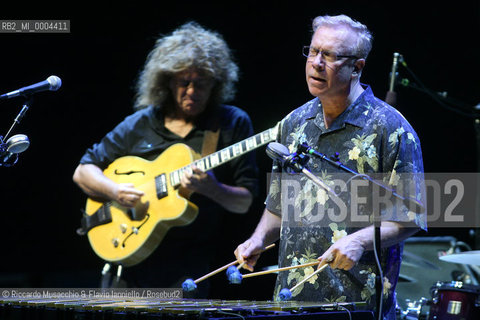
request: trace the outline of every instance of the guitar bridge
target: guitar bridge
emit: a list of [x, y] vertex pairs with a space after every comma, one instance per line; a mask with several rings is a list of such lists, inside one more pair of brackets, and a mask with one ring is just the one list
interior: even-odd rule
[[166, 174], [164, 173], [155, 177], [155, 182], [157, 198], [160, 199], [164, 198], [164, 197], [168, 196], [167, 183], [166, 178]]

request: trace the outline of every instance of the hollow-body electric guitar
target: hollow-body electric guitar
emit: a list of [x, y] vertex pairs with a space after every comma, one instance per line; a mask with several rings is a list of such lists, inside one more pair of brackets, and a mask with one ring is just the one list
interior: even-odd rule
[[126, 208], [113, 201], [107, 202], [100, 202], [90, 198], [87, 201], [85, 215], [90, 220], [97, 221], [88, 230], [89, 241], [96, 254], [104, 260], [127, 266], [135, 265], [143, 260], [151, 254], [161, 242], [170, 227], [186, 225], [192, 222], [198, 214], [198, 207], [187, 199], [192, 193], [180, 187], [180, 182], [184, 172], [190, 171], [193, 164], [204, 171], [208, 171], [272, 141], [277, 137], [278, 124], [272, 128], [202, 158], [185, 144], [176, 144], [169, 147], [152, 162], [136, 156], [127, 156], [116, 159], [103, 171], [106, 176], [117, 183], [133, 183], [136, 189], [142, 190], [145, 194], [134, 208]]

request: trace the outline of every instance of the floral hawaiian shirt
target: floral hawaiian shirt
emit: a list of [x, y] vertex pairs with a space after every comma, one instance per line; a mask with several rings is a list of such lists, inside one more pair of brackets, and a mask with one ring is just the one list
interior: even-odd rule
[[[363, 181], [362, 174], [381, 173], [382, 183], [395, 191], [403, 174], [413, 188], [403, 194], [424, 204], [423, 163], [419, 139], [411, 126], [397, 110], [374, 96], [371, 89], [367, 87], [360, 97], [343, 112], [327, 129], [324, 123], [322, 105], [317, 97], [292, 112], [282, 120], [278, 141], [288, 147], [290, 153], [296, 152], [299, 144], [304, 143], [327, 156], [332, 157], [359, 174], [356, 180]], [[352, 183], [351, 178], [343, 178], [346, 182], [335, 187], [336, 178], [345, 176], [352, 177], [333, 165], [317, 157], [311, 157], [305, 166], [345, 201], [343, 206], [334, 203], [335, 197], [328, 189], [320, 188], [304, 174], [290, 174], [275, 161], [273, 166], [270, 186], [266, 202], [267, 209], [282, 218], [279, 254], [279, 266], [284, 267], [313, 262], [338, 239], [370, 224], [373, 218], [368, 215], [368, 205], [358, 205], [361, 194], [352, 193], [349, 188]], [[373, 251], [366, 251], [358, 263], [349, 271], [327, 268], [299, 286], [292, 293], [292, 299], [303, 301], [338, 302], [367, 302], [373, 311], [375, 307], [375, 285], [376, 269]], [[390, 313], [395, 307], [394, 292], [399, 273], [403, 242], [381, 250], [381, 262], [383, 273], [384, 314]], [[424, 213], [413, 212], [403, 201], [396, 201], [401, 204], [387, 215], [381, 209], [383, 220], [399, 221], [417, 228], [426, 229], [426, 218]], [[282, 288], [292, 288], [304, 278], [315, 271], [314, 266], [279, 272], [274, 295], [276, 300]], [[348, 219], [355, 214], [361, 218], [363, 225]], [[333, 213], [345, 208], [347, 216]]]

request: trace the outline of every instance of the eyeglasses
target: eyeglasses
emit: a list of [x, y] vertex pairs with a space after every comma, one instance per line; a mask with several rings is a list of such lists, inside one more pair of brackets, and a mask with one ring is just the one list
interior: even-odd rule
[[203, 78], [199, 79], [192, 80], [186, 79], [175, 79], [175, 82], [178, 87], [185, 88], [189, 87], [191, 83], [195, 88], [200, 89], [204, 89], [212, 86], [213, 85], [213, 81], [209, 78]]
[[308, 46], [303, 46], [303, 49], [302, 54], [310, 60], [314, 60], [320, 53], [322, 60], [323, 60], [331, 63], [343, 58], [349, 58], [360, 59], [356, 56], [352, 55], [339, 55], [336, 53], [332, 51], [324, 50], [319, 50], [319, 49]]

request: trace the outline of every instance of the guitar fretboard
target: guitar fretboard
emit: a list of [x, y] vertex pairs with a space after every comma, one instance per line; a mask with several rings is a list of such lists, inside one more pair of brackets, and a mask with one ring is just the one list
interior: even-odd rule
[[192, 172], [192, 165], [194, 165], [203, 171], [208, 171], [253, 150], [275, 140], [276, 138], [278, 127], [278, 125], [255, 135], [209, 155], [205, 157], [195, 161], [188, 165], [174, 171], [170, 173], [170, 182], [173, 187], [177, 187], [179, 185], [184, 172]]

